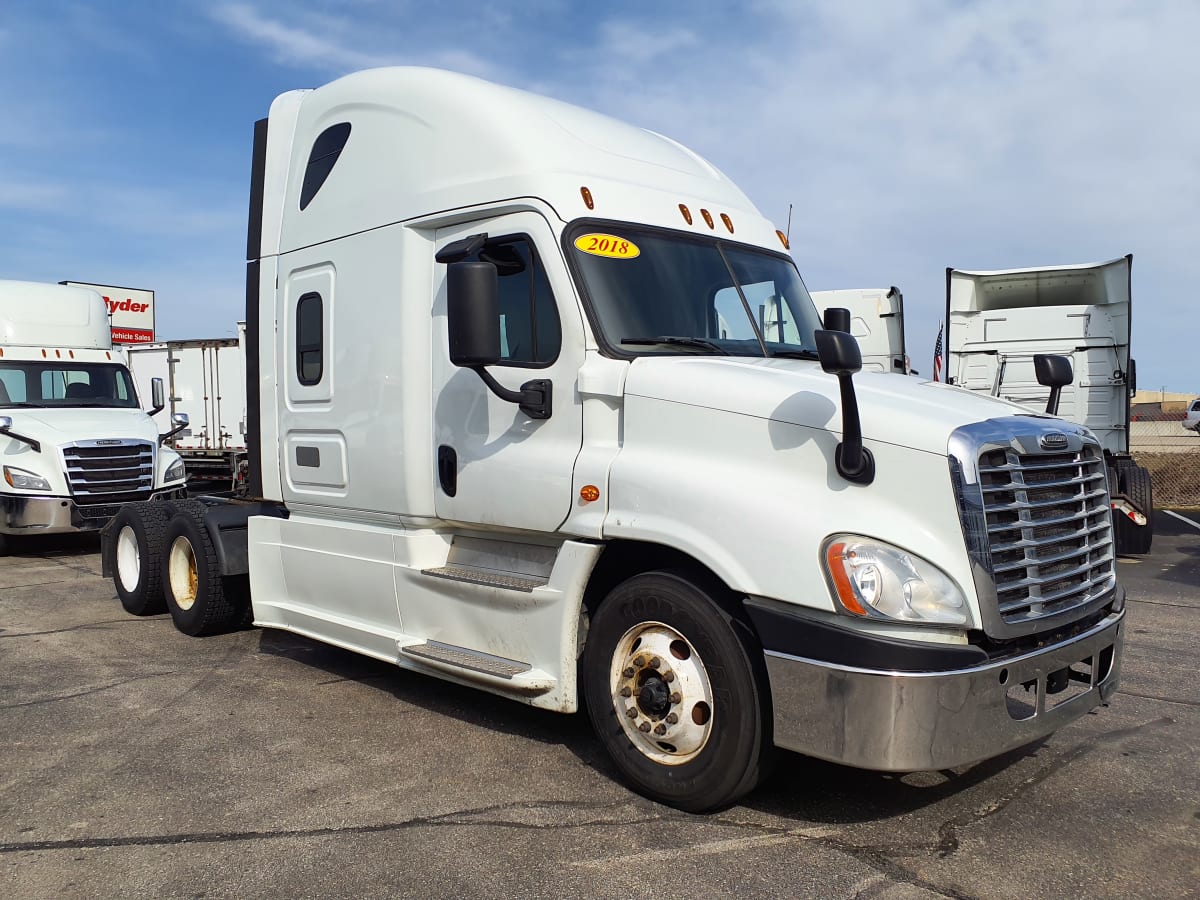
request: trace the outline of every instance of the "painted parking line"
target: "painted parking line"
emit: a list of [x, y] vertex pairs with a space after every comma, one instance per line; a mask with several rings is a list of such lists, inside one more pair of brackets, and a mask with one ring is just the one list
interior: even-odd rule
[[1159, 510], [1162, 512], [1199, 530], [1200, 530], [1200, 523], [1175, 512], [1170, 510]]

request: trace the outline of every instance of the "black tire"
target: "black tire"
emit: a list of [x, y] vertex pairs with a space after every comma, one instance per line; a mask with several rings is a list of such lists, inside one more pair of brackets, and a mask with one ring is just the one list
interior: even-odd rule
[[1124, 494], [1147, 518], [1147, 524], [1141, 527], [1121, 514], [1114, 514], [1115, 535], [1117, 552], [1121, 554], [1147, 554], [1151, 549], [1153, 537], [1153, 508], [1152, 486], [1149, 471], [1131, 461], [1120, 461], [1117, 467], [1117, 477], [1120, 493]]
[[166, 503], [140, 503], [123, 507], [113, 518], [107, 550], [115, 588], [123, 608], [132, 615], [143, 616], [163, 613], [167, 610], [161, 576], [165, 531], [173, 510]]
[[640, 794], [684, 811], [699, 812], [725, 807], [752, 790], [766, 773], [772, 752], [769, 698], [760, 649], [749, 628], [721, 608], [715, 600], [716, 590], [706, 590], [678, 573], [654, 572], [633, 576], [613, 589], [591, 619], [582, 666], [583, 693], [594, 730], [626, 781]]
[[217, 634], [231, 630], [239, 624], [243, 610], [226, 596], [215, 549], [204, 522], [206, 506], [202, 503], [190, 501], [178, 505], [165, 531], [162, 569], [167, 606], [177, 630], [192, 636]]

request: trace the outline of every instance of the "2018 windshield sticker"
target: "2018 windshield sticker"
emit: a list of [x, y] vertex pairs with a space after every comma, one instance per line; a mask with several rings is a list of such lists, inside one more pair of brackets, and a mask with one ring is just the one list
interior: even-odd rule
[[640, 255], [640, 248], [630, 240], [617, 237], [613, 235], [598, 233], [589, 233], [581, 236], [574, 241], [574, 246], [582, 252], [602, 257], [618, 259], [631, 259]]

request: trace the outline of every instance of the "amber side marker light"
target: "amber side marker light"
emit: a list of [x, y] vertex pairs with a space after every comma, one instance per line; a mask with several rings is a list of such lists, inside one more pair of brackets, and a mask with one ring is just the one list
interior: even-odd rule
[[731, 219], [728, 214], [722, 213], [720, 217], [727, 230], [732, 234], [734, 233], [734, 227]]
[[785, 249], [790, 249], [790, 244], [788, 239], [786, 235], [780, 230], [776, 230], [776, 234], [780, 241], [782, 245]]
[[693, 222], [693, 218], [689, 209], [686, 205], [681, 203], [679, 207], [682, 216], [687, 224], [691, 225]]
[[580, 190], [581, 196], [588, 210], [594, 210], [594, 202], [592, 194], [587, 186], [581, 186]]
[[702, 208], [700, 211], [705, 222], [710, 229], [714, 229], [714, 221], [712, 216], [708, 210]]
[[600, 493], [598, 487], [591, 485], [585, 485], [580, 490], [580, 498], [586, 502], [592, 502], [599, 499]]
[[848, 611], [861, 616], [869, 615], [858, 599], [842, 561], [848, 558], [854, 558], [853, 550], [848, 556], [846, 550], [846, 544], [842, 542], [835, 542], [828, 547], [825, 555], [827, 568], [831, 575], [838, 597], [842, 604]]

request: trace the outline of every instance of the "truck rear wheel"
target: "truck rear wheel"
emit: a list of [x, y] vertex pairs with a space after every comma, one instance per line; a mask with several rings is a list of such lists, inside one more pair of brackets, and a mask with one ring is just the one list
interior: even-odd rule
[[1150, 552], [1153, 536], [1153, 503], [1151, 478], [1148, 470], [1130, 461], [1121, 460], [1117, 466], [1117, 477], [1120, 493], [1124, 494], [1147, 518], [1147, 524], [1141, 527], [1123, 515], [1118, 514], [1114, 516], [1116, 547], [1118, 554], [1144, 554]]
[[238, 605], [226, 596], [216, 552], [204, 521], [205, 509], [203, 503], [183, 503], [165, 528], [163, 570], [167, 605], [177, 630], [192, 636], [210, 635], [231, 630], [239, 624], [242, 612]]
[[109, 565], [120, 602], [125, 610], [134, 616], [146, 616], [166, 612], [166, 605], [161, 578], [165, 530], [173, 509], [165, 504], [146, 503], [126, 506], [119, 510], [110, 527], [113, 536], [108, 545], [110, 556]]
[[594, 729], [624, 778], [639, 792], [655, 800], [693, 813], [726, 806], [752, 790], [764, 774], [771, 750], [766, 686], [755, 654], [761, 654], [748, 630], [720, 607], [710, 593], [677, 573], [656, 572], [634, 576], [613, 589], [592, 618], [583, 660], [582, 680], [587, 707]]

